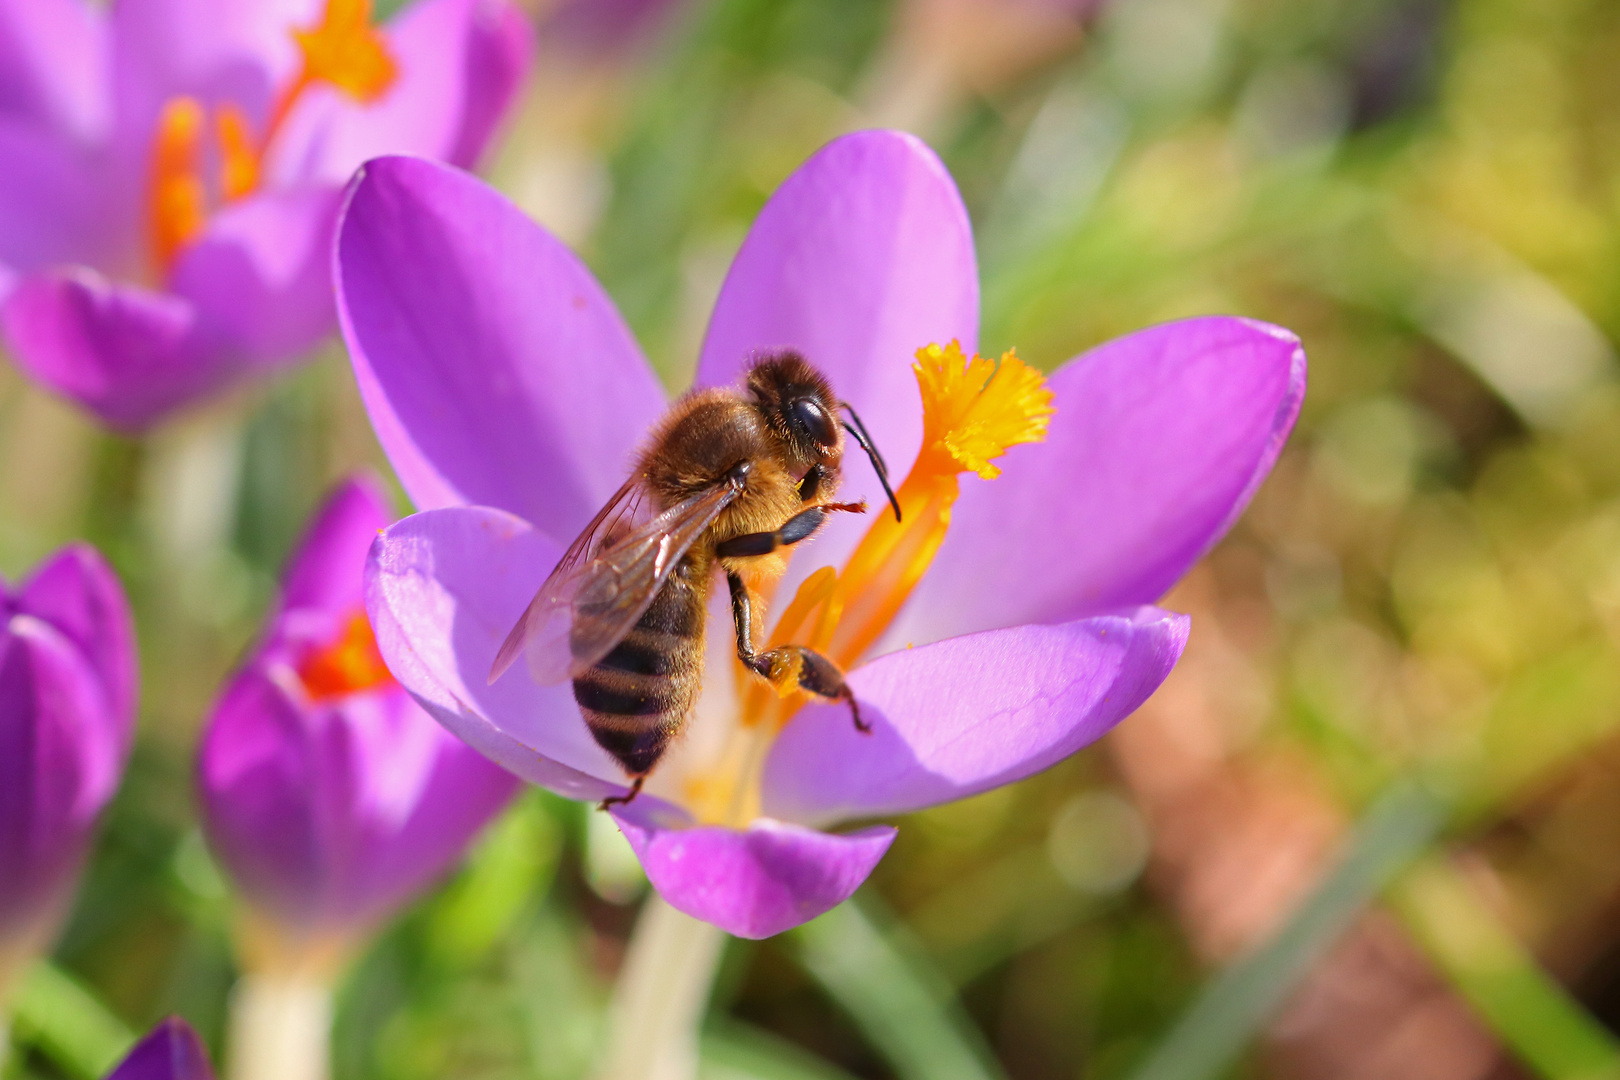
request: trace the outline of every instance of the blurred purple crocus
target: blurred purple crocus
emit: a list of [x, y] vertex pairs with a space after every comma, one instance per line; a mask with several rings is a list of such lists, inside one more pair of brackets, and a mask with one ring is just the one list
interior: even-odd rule
[[91, 546], [74, 543], [55, 554], [15, 588], [0, 580], [0, 997], [15, 967], [43, 951], [65, 914], [98, 815], [117, 787], [132, 740], [137, 684], [134, 631], [128, 603], [113, 571]]
[[332, 228], [342, 187], [359, 163], [382, 152], [416, 153], [470, 166], [513, 100], [531, 59], [530, 28], [508, 0], [418, 0], [381, 29], [370, 24], [370, 0], [119, 0], [110, 7], [87, 0], [0, 0], [0, 328], [14, 358], [31, 376], [119, 429], [137, 429], [244, 376], [299, 358], [334, 325], [328, 265]]
[[198, 787], [208, 841], [257, 916], [266, 917], [280, 939], [312, 944], [349, 941], [366, 932], [444, 872], [515, 790], [515, 780], [433, 722], [396, 683], [381, 662], [363, 609], [361, 581], [368, 547], [392, 518], [374, 483], [352, 478], [337, 488], [315, 519], [285, 574], [282, 596], [262, 642], [225, 690], [206, 727], [198, 760]]
[[191, 1026], [178, 1017], [171, 1017], [161, 1022], [137, 1044], [106, 1080], [215, 1080], [205, 1047]]
[[[950, 174], [918, 139], [874, 130], [834, 140], [791, 176], [764, 207], [731, 267], [708, 328], [695, 385], [733, 385], [752, 354], [791, 346], [819, 365], [864, 420], [902, 485], [905, 521], [840, 514], [795, 558], [778, 591], [779, 633], [809, 630], [837, 602], [831, 646], [875, 731], [858, 735], [845, 708], [810, 704], [789, 713], [758, 685], [735, 685], [728, 619], [712, 614], [706, 694], [685, 743], [661, 763], [644, 796], [614, 812], [654, 886], [672, 906], [742, 937], [765, 937], [804, 922], [850, 896], [890, 846], [894, 828], [823, 829], [965, 797], [1039, 772], [1101, 736], [1151, 695], [1181, 655], [1188, 619], [1150, 606], [1228, 529], [1274, 464], [1304, 397], [1305, 356], [1292, 333], [1240, 318], [1201, 318], [1146, 329], [1070, 360], [1046, 382], [1012, 358], [969, 361], [978, 328], [978, 282], [970, 224]], [[606, 294], [572, 253], [480, 181], [436, 163], [392, 157], [367, 163], [350, 190], [335, 249], [340, 321], [375, 429], [420, 512], [385, 530], [371, 551], [366, 602], [389, 670], [447, 728], [526, 779], [576, 799], [623, 793], [623, 773], [589, 735], [567, 686], [540, 686], [518, 673], [485, 685], [495, 651], [566, 545], [623, 480], [630, 454], [668, 402]], [[743, 749], [702, 759], [696, 750], [706, 725], [732, 724]], [[843, 497], [884, 504], [875, 476], [854, 455]], [[955, 481], [958, 470], [996, 477], [987, 459], [1017, 441], [999, 479]]]

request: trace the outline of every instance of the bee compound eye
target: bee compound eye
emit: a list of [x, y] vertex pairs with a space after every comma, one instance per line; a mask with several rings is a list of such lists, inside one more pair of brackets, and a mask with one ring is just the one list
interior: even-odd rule
[[801, 398], [791, 402], [788, 407], [788, 414], [794, 427], [801, 431], [820, 447], [831, 447], [837, 444], [837, 435], [835, 425], [826, 411], [816, 401]]

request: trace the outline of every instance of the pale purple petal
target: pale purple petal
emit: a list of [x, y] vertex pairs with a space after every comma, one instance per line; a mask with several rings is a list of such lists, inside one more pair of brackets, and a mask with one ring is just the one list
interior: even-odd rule
[[106, 265], [120, 258], [131, 238], [123, 233], [103, 191], [107, 181], [100, 162], [57, 132], [0, 115], [0, 262], [21, 275], [72, 263]]
[[398, 78], [375, 102], [361, 104], [331, 86], [312, 87], [294, 110], [266, 165], [273, 182], [343, 185], [364, 161], [385, 154], [408, 154], [472, 165], [526, 75], [532, 50], [532, 32], [522, 14], [503, 0], [418, 0], [387, 25], [385, 33], [397, 64]]
[[518, 781], [443, 730], [396, 687], [387, 686], [322, 703], [307, 701], [292, 671], [271, 663], [247, 667], [234, 681], [213, 714], [199, 754], [198, 787], [211, 843], [238, 885], [259, 907], [296, 926], [362, 927], [388, 915], [447, 869], [481, 826], [502, 807]]
[[[955, 184], [939, 159], [921, 140], [902, 132], [875, 130], [847, 135], [823, 147], [782, 184], [761, 212], [731, 267], [711, 320], [696, 379], [699, 386], [734, 384], [750, 357], [764, 350], [794, 347], [827, 374], [838, 394], [857, 409], [898, 483], [908, 471], [922, 440], [920, 397], [911, 364], [919, 347], [956, 339], [970, 352], [977, 341], [979, 292], [971, 226]], [[796, 579], [817, 565], [841, 563], [868, 525], [856, 516], [836, 515], [818, 534], [812, 550], [795, 559]], [[883, 503], [883, 492], [860, 451], [851, 445], [846, 456], [846, 499], [864, 495], [874, 506]]]
[[572, 59], [608, 56], [628, 51], [652, 37], [670, 21], [674, 10], [683, 6], [685, 0], [563, 0], [546, 17], [540, 32], [548, 54], [565, 56]]
[[103, 557], [87, 543], [70, 544], [38, 567], [20, 587], [14, 609], [41, 619], [67, 638], [83, 655], [104, 686], [118, 743], [126, 748], [133, 731], [138, 678], [134, 624], [129, 605], [118, 579]]
[[107, 1080], [215, 1080], [205, 1048], [196, 1034], [182, 1019], [172, 1017], [161, 1022], [146, 1037], [141, 1040], [117, 1068], [108, 1076]]
[[1069, 362], [1052, 376], [1056, 408], [1045, 443], [1014, 447], [1002, 462], [1004, 475], [990, 482], [964, 475], [953, 523], [937, 557], [885, 641], [892, 648], [991, 627], [1063, 620], [1158, 600], [1233, 524], [1271, 469], [1295, 421], [1305, 390], [1306, 361], [1297, 338], [1286, 330], [1245, 319], [1209, 317], [1161, 325], [1110, 342]]
[[174, 266], [170, 289], [195, 305], [200, 332], [246, 362], [265, 364], [299, 358], [336, 327], [330, 280], [330, 248], [341, 191], [335, 187], [259, 193], [222, 210], [209, 221], [206, 231], [184, 250]]
[[1188, 617], [1146, 607], [1129, 615], [1105, 616], [1052, 626], [1026, 626], [984, 632], [890, 654], [853, 671], [848, 678], [873, 733], [857, 733], [845, 706], [813, 706], [800, 711], [773, 744], [763, 775], [764, 813], [810, 824], [905, 812], [972, 795], [1038, 773], [1096, 740], [1143, 703], [1167, 676], [1186, 644]]
[[313, 608], [342, 613], [361, 610], [364, 602], [363, 575], [369, 550], [378, 533], [393, 521], [387, 498], [377, 482], [367, 474], [347, 478], [330, 494], [303, 536], [285, 573], [281, 603], [281, 609]]
[[474, 507], [429, 511], [408, 517], [386, 530], [375, 543], [367, 569], [367, 606], [382, 654], [391, 672], [431, 714], [455, 734], [518, 775], [571, 798], [594, 800], [624, 791], [622, 770], [591, 738], [567, 685], [538, 686], [519, 665], [491, 686], [486, 682], [496, 651], [562, 552], [562, 546], [517, 518], [497, 510]]
[[407, 158], [385, 158], [368, 163], [353, 183], [339, 228], [335, 259], [340, 319], [372, 423], [406, 489], [420, 508], [473, 504], [499, 507], [525, 518], [556, 538], [571, 539], [627, 477], [632, 449], [664, 409], [665, 397], [612, 303], [585, 267], [567, 248], [486, 184], [447, 165]]
[[815, 918], [847, 899], [866, 879], [888, 849], [897, 831], [891, 827], [877, 826], [838, 836], [766, 818], [755, 819], [744, 831], [712, 826], [664, 829], [634, 803], [614, 815], [654, 887], [665, 900], [680, 911], [743, 938], [758, 939], [772, 936]]
[[117, 137], [121, 154], [127, 161], [144, 163], [162, 106], [175, 96], [190, 95], [207, 104], [228, 101], [243, 109], [255, 129], [261, 129], [277, 93], [295, 74], [301, 61], [291, 30], [317, 24], [325, 0], [118, 0], [112, 11], [112, 42]]
[[99, 677], [75, 645], [41, 618], [17, 613], [0, 626], [0, 941], [55, 920], [76, 876], [96, 817], [117, 785], [125, 744]]
[[0, 0], [0, 116], [57, 132], [65, 140], [88, 146], [104, 135], [109, 118], [109, 61], [107, 20], [101, 9], [85, 0]]
[[179, 297], [112, 282], [90, 270], [81, 268], [62, 273], [40, 275], [20, 281], [0, 307], [0, 324], [14, 359], [32, 378], [90, 410], [113, 428], [137, 430], [162, 414], [223, 384], [233, 368], [220, 353], [203, 347], [194, 331], [196, 308]]

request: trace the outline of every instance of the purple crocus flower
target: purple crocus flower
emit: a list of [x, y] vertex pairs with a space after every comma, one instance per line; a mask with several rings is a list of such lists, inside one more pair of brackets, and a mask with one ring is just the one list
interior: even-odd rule
[[282, 596], [262, 642], [217, 702], [201, 742], [197, 783], [209, 843], [251, 906], [284, 936], [310, 943], [346, 939], [370, 929], [446, 869], [481, 826], [506, 804], [516, 781], [433, 722], [392, 679], [379, 656], [362, 606], [362, 572], [372, 539], [392, 520], [380, 491], [369, 481], [354, 478], [340, 485], [317, 516], [286, 571]]
[[[727, 615], [713, 610], [705, 696], [682, 744], [661, 763], [643, 796], [614, 813], [656, 888], [674, 907], [743, 937], [767, 936], [801, 923], [849, 897], [891, 844], [893, 828], [823, 829], [961, 798], [1039, 772], [1099, 737], [1151, 695], [1182, 652], [1188, 619], [1150, 606], [1226, 531], [1273, 466], [1304, 394], [1305, 357], [1293, 334], [1241, 318], [1201, 318], [1146, 329], [1070, 360], [1046, 383], [1014, 359], [966, 361], [977, 334], [978, 283], [970, 223], [948, 172], [918, 139], [871, 130], [834, 140], [792, 175], [761, 211], [724, 284], [698, 364], [696, 386], [733, 385], [752, 355], [791, 346], [819, 365], [863, 418], [901, 484], [905, 517], [838, 515], [796, 557], [776, 593], [777, 631], [826, 646], [843, 663], [873, 735], [858, 735], [844, 706], [782, 704], [762, 685], [736, 683]], [[459, 171], [417, 159], [370, 161], [351, 185], [335, 251], [340, 320], [373, 425], [420, 512], [385, 531], [371, 550], [366, 601], [389, 670], [444, 725], [519, 775], [570, 797], [594, 800], [624, 792], [624, 775], [588, 733], [567, 686], [540, 686], [518, 673], [485, 685], [494, 652], [564, 548], [624, 478], [630, 453], [666, 407], [666, 397], [602, 288], [567, 249], [488, 187]], [[875, 477], [854, 454], [842, 497], [884, 502]]]
[[116, 789], [132, 740], [137, 684], [134, 630], [127, 602], [115, 574], [91, 546], [75, 543], [56, 553], [14, 589], [0, 579], [0, 995], [10, 969], [44, 949], [66, 912], [96, 817]]
[[215, 1080], [205, 1047], [191, 1026], [178, 1017], [171, 1017], [161, 1022], [137, 1044], [106, 1080]]
[[370, 0], [118, 0], [109, 9], [90, 0], [0, 0], [0, 329], [15, 359], [31, 376], [118, 428], [135, 429], [234, 380], [301, 356], [333, 328], [328, 255], [341, 188], [361, 161], [382, 152], [417, 153], [469, 166], [487, 143], [528, 69], [532, 45], [528, 26], [508, 0], [418, 0], [380, 30], [369, 25]]

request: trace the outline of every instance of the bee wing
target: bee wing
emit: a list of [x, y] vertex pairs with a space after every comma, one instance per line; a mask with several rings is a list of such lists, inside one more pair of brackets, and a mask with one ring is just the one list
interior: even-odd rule
[[[630, 632], [691, 546], [735, 498], [739, 489], [729, 482], [710, 487], [672, 507], [622, 536], [607, 535], [599, 545], [593, 542], [605, 521], [625, 519], [625, 513], [610, 514], [612, 502], [571, 548], [541, 588], [500, 649], [491, 673], [492, 682], [524, 652], [532, 678], [544, 685], [571, 679], [603, 658]], [[626, 496], [622, 488], [615, 502]]]

